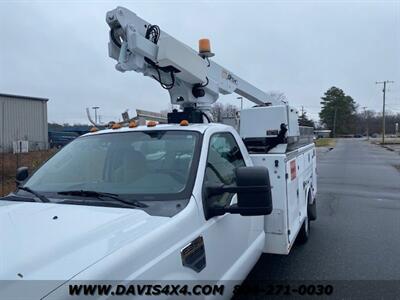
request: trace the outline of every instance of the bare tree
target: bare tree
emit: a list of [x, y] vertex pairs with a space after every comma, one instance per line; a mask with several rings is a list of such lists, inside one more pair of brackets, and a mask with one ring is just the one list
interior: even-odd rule
[[211, 109], [211, 113], [213, 117], [214, 122], [221, 122], [224, 110], [224, 105], [221, 103], [217, 103], [213, 105]]
[[226, 117], [235, 117], [237, 112], [239, 111], [237, 110], [239, 110], [237, 106], [231, 104], [227, 104], [224, 108], [224, 112], [223, 116]]
[[235, 116], [237, 111], [239, 110], [237, 106], [231, 104], [227, 104], [225, 105], [221, 103], [217, 103], [213, 105], [211, 111], [213, 118], [214, 122], [222, 122], [222, 119], [225, 117], [233, 117]]
[[285, 94], [283, 92], [277, 91], [270, 91], [266, 93], [267, 95], [267, 101], [270, 102], [274, 103], [275, 102], [287, 102], [287, 98]]
[[[376, 134], [380, 134], [382, 131], [382, 122], [383, 120], [381, 111], [378, 113], [372, 110], [367, 110], [364, 112], [360, 112], [356, 114], [354, 127], [355, 129], [354, 133], [363, 134], [367, 134], [367, 130], [370, 135]], [[396, 128], [395, 124], [400, 122], [400, 113], [396, 113], [388, 111], [385, 118], [385, 123], [387, 130], [386, 129], [387, 134], [396, 134]]]
[[[211, 108], [211, 112], [213, 119], [214, 122], [222, 122], [223, 118], [226, 117], [235, 117], [239, 109], [236, 105], [230, 104], [215, 103]], [[171, 111], [165, 109], [160, 111], [161, 113], [166, 115], [166, 114]]]

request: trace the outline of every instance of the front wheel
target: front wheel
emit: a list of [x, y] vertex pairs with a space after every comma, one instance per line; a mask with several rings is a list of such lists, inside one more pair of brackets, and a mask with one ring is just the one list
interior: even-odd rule
[[308, 217], [308, 215], [304, 220], [302, 226], [298, 235], [297, 239], [300, 244], [304, 244], [308, 241], [310, 233], [310, 221]]

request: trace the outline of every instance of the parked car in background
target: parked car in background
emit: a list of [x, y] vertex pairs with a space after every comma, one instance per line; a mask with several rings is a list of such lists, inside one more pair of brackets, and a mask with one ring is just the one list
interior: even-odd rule
[[79, 134], [75, 132], [55, 131], [50, 131], [48, 134], [50, 148], [60, 148], [66, 145], [70, 142], [72, 141], [79, 136]]

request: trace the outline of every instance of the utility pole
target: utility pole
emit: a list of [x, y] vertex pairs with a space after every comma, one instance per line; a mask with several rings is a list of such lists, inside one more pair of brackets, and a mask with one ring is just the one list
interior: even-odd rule
[[97, 110], [101, 107], [95, 106], [91, 108], [94, 109], [95, 113], [95, 123], [98, 124], [97, 115]]
[[384, 81], [376, 82], [376, 84], [383, 84], [383, 102], [382, 119], [382, 144], [386, 143], [385, 142], [385, 101], [386, 89], [386, 85], [389, 83], [394, 83], [394, 81], [391, 81], [388, 80]]
[[241, 111], [243, 108], [243, 97], [240, 96], [236, 98], [239, 99], [241, 100]]
[[367, 107], [365, 106], [363, 107], [364, 111], [364, 116], [366, 124], [366, 130], [367, 140], [369, 140], [369, 125], [367, 111], [366, 112]]

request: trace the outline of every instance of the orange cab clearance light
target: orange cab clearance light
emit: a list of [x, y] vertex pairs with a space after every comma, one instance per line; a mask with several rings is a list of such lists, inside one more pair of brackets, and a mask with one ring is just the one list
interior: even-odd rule
[[180, 126], [188, 126], [189, 124], [190, 123], [186, 120], [182, 120], [180, 123]]
[[90, 132], [96, 132], [100, 130], [96, 127], [92, 127], [90, 130]]
[[119, 123], [114, 123], [116, 124], [113, 124], [111, 128], [114, 129], [119, 129], [123, 126]]
[[129, 128], [136, 128], [138, 126], [136, 122], [137, 121], [130, 121], [129, 124]]
[[155, 127], [157, 124], [157, 122], [155, 121], [148, 121], [147, 123], [147, 127]]

